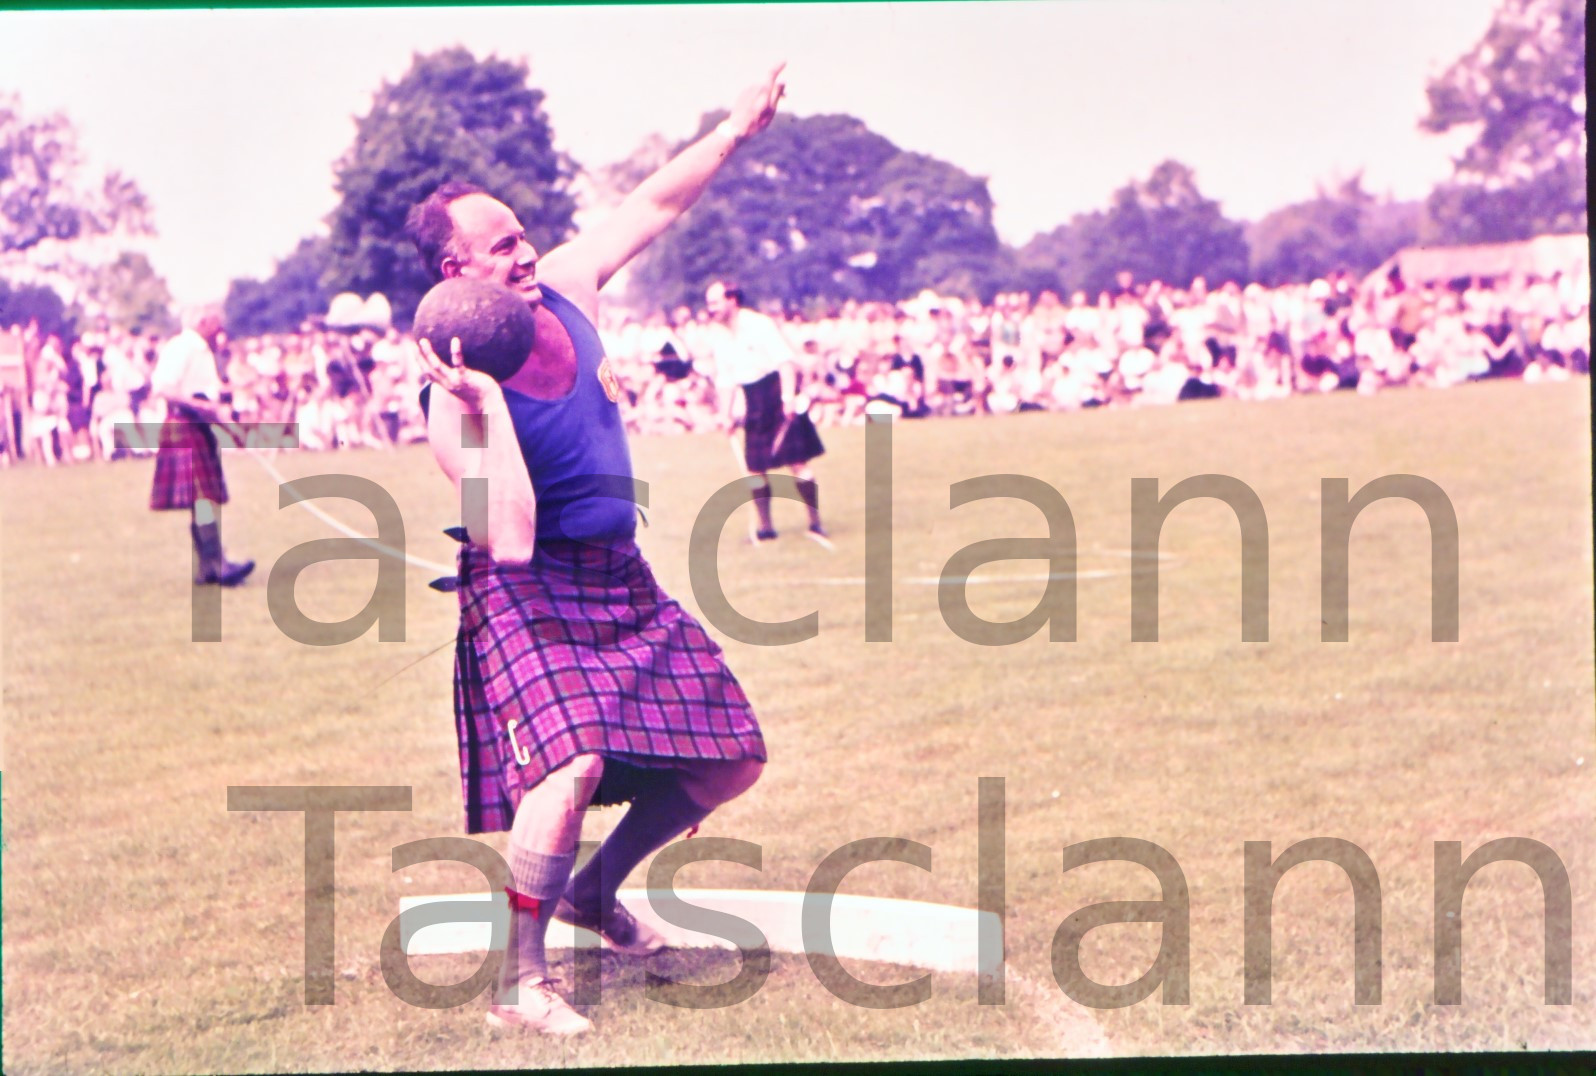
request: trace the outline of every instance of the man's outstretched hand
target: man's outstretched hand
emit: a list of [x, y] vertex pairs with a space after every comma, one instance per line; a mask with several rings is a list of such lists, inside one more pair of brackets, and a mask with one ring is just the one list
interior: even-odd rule
[[785, 84], [780, 78], [786, 64], [783, 60], [773, 68], [768, 76], [744, 89], [739, 95], [726, 121], [740, 141], [764, 130], [774, 118], [779, 102], [785, 91]]

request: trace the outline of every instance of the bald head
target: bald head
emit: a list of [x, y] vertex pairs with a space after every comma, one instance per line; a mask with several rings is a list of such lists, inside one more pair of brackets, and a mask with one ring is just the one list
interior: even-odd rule
[[459, 277], [487, 280], [508, 287], [534, 306], [541, 302], [541, 291], [536, 280], [538, 253], [528, 239], [521, 223], [511, 207], [481, 189], [466, 183], [449, 183], [441, 187], [411, 211], [407, 227], [433, 281]]

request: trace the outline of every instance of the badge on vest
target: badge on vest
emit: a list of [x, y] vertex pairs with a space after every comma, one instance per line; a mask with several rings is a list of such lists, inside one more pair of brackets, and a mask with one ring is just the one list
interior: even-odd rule
[[597, 375], [607, 397], [613, 403], [619, 402], [620, 386], [607, 355], [601, 361], [597, 369]]

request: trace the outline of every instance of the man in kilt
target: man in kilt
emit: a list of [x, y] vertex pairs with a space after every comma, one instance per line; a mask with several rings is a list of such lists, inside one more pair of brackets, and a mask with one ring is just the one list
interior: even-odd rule
[[772, 317], [746, 307], [742, 291], [726, 282], [715, 282], [706, 290], [706, 309], [721, 329], [714, 337], [715, 381], [720, 398], [723, 423], [730, 428], [739, 389], [744, 401], [743, 458], [757, 514], [756, 543], [774, 540], [778, 535], [773, 523], [768, 472], [778, 468], [790, 469], [809, 516], [808, 536], [830, 549], [829, 538], [820, 518], [817, 483], [807, 462], [823, 454], [824, 447], [805, 409], [796, 405], [794, 363], [796, 352]]
[[152, 510], [187, 510], [191, 512], [191, 536], [195, 553], [194, 583], [201, 585], [216, 584], [230, 587], [240, 585], [255, 566], [252, 560], [236, 563], [225, 558], [220, 537], [218, 510], [228, 499], [213, 423], [232, 421], [232, 409], [223, 402], [222, 385], [212, 347], [223, 326], [220, 316], [209, 310], [194, 315], [192, 324], [167, 342], [161, 349], [151, 376], [151, 391], [165, 400], [168, 415], [161, 428], [149, 505]]
[[[592, 929], [619, 952], [647, 956], [664, 946], [657, 933], [636, 921], [615, 896], [621, 883], [647, 856], [753, 785], [767, 754], [747, 697], [703, 627], [663, 592], [635, 544], [636, 498], [617, 387], [595, 327], [599, 288], [693, 203], [738, 144], [768, 126], [783, 90], [779, 67], [740, 95], [726, 120], [641, 183], [607, 220], [540, 258], [512, 209], [477, 187], [448, 182], [412, 210], [408, 227], [431, 277], [491, 279], [523, 295], [534, 314], [535, 343], [523, 366], [502, 382], [464, 366], [456, 345], [445, 358], [421, 341], [429, 438], [435, 457], [460, 494], [464, 519], [457, 580], [461, 617], [455, 664], [455, 708], [467, 832], [509, 831], [511, 939], [487, 1022], [560, 1035], [583, 1033], [593, 1025], [555, 990], [544, 949], [551, 917]], [[572, 876], [584, 811], [590, 804], [632, 804], [590, 861]]]

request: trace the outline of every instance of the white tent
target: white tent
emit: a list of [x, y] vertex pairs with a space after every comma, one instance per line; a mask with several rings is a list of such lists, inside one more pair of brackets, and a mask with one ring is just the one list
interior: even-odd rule
[[1371, 274], [1369, 279], [1386, 276], [1394, 266], [1399, 268], [1402, 279], [1410, 284], [1440, 283], [1464, 277], [1500, 277], [1530, 275], [1549, 277], [1555, 272], [1589, 275], [1590, 249], [1588, 235], [1576, 234], [1543, 236], [1518, 242], [1446, 247], [1411, 247], [1395, 254]]
[[325, 319], [326, 326], [332, 329], [353, 330], [366, 328], [384, 331], [392, 324], [391, 305], [382, 293], [375, 293], [364, 300], [352, 292], [342, 292], [331, 299]]

